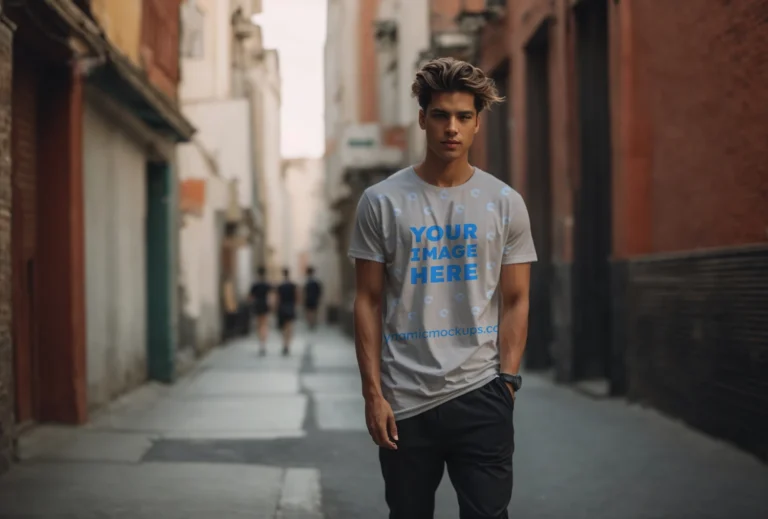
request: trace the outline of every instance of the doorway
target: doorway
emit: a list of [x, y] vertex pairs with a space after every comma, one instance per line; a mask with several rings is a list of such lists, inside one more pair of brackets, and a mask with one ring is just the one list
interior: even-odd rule
[[578, 99], [578, 120], [580, 140], [580, 176], [574, 202], [575, 221], [573, 279], [573, 340], [574, 378], [578, 380], [605, 379], [610, 376], [611, 356], [611, 309], [610, 256], [612, 251], [610, 110], [609, 103], [608, 8], [606, 0], [582, 0], [574, 10], [577, 36], [576, 53], [576, 64]]
[[537, 250], [538, 261], [531, 265], [530, 307], [529, 330], [525, 364], [528, 369], [547, 369], [552, 365], [551, 345], [553, 337], [552, 324], [552, 219], [552, 203], [550, 169], [550, 134], [549, 23], [544, 23], [533, 36], [526, 48], [526, 93], [527, 185], [526, 192], [533, 239]]
[[162, 162], [150, 162], [147, 166], [146, 262], [147, 290], [147, 342], [148, 376], [152, 380], [168, 383], [173, 381], [175, 374], [175, 345], [172, 296], [175, 292], [173, 241], [174, 232], [172, 215], [173, 177], [169, 164]]

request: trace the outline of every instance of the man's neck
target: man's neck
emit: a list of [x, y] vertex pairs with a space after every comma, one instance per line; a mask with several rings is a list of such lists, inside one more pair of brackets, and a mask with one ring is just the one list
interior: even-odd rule
[[461, 185], [467, 182], [472, 176], [474, 169], [469, 163], [466, 156], [450, 162], [443, 161], [428, 152], [423, 162], [414, 168], [417, 174], [426, 182], [440, 187], [453, 187]]

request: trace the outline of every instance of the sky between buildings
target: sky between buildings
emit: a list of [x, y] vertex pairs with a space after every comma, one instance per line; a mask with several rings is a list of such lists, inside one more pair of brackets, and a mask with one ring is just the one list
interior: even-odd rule
[[253, 19], [263, 27], [264, 43], [266, 47], [278, 49], [282, 76], [282, 108], [281, 151], [284, 158], [305, 157], [321, 157], [324, 152], [325, 141], [324, 130], [324, 50], [327, 9], [326, 0], [263, 0], [263, 13]]

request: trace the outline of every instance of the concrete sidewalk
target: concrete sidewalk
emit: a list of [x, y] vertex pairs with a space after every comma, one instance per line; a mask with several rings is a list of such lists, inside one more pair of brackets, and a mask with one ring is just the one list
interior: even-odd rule
[[[261, 357], [254, 339], [244, 339], [213, 351], [194, 371], [170, 388], [149, 384], [94, 416], [88, 426], [80, 428], [42, 427], [22, 439], [24, 462], [0, 479], [0, 519], [81, 518], [220, 518], [310, 519], [387, 519], [387, 512], [377, 450], [366, 430], [359, 374], [352, 342], [333, 329], [321, 329], [311, 337], [299, 329], [291, 357], [281, 357], [279, 337], [273, 334], [267, 356]], [[515, 407], [515, 484], [509, 516], [530, 519], [768, 519], [768, 467], [751, 456], [658, 413], [619, 399], [592, 399], [571, 387], [555, 385], [544, 377], [527, 374]], [[435, 519], [458, 518], [456, 495], [446, 474], [437, 492]]]
[[188, 441], [301, 437], [307, 401], [299, 391], [298, 372], [301, 365], [303, 340], [298, 336], [292, 357], [259, 358], [254, 342], [247, 340], [236, 341], [212, 352], [194, 371], [172, 386], [145, 385], [94, 416], [88, 425], [81, 427], [39, 427], [23, 437], [19, 445], [23, 461], [0, 479], [0, 518], [77, 518], [186, 519], [201, 518], [317, 519], [322, 518], [319, 471], [311, 467], [228, 463], [148, 462], [143, 458], [156, 442], [162, 440], [184, 440]]

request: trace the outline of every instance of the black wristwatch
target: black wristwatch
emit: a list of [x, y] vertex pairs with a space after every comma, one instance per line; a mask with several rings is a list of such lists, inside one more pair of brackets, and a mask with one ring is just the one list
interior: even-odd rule
[[522, 384], [522, 378], [520, 375], [516, 375], [505, 373], [500, 373], [499, 376], [505, 383], [511, 384], [513, 389], [517, 392], [521, 388]]

